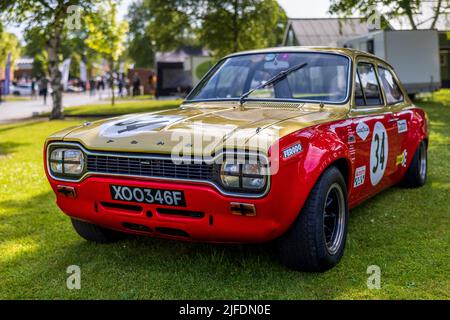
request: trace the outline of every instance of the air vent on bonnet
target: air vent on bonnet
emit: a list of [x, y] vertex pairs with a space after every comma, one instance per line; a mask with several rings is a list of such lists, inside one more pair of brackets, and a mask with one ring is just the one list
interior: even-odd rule
[[260, 107], [267, 108], [271, 108], [279, 110], [280, 109], [292, 110], [292, 109], [296, 110], [300, 109], [303, 105], [303, 103], [280, 102], [279, 102], [263, 101], [247, 101], [244, 106], [247, 108], [255, 108]]
[[[301, 108], [305, 103], [284, 102], [270, 101], [246, 101], [243, 107], [250, 108], [261, 108], [259, 107], [267, 108], [291, 110], [297, 110]], [[180, 107], [184, 108], [186, 107], [199, 108], [206, 107], [210, 108], [217, 107], [239, 107], [239, 101], [222, 101], [218, 102], [214, 101], [215, 102], [202, 102], [190, 104], [184, 104]]]

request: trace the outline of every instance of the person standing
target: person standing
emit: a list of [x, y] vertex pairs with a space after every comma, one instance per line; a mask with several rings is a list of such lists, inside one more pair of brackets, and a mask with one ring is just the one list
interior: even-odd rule
[[94, 79], [92, 77], [89, 81], [89, 89], [90, 95], [91, 97], [95, 95], [96, 84]]
[[118, 81], [119, 96], [122, 98], [123, 98], [124, 79], [124, 74], [122, 73], [120, 73]]
[[2, 79], [0, 79], [0, 103], [2, 102], [3, 86], [4, 80]]
[[36, 93], [36, 78], [33, 77], [31, 81], [31, 99], [34, 100], [35, 100], [37, 96]]
[[137, 72], [135, 72], [133, 79], [133, 96], [136, 96], [140, 94], [140, 79]]
[[47, 98], [48, 92], [48, 80], [45, 76], [41, 78], [39, 86], [40, 88], [40, 93], [43, 97], [44, 105], [46, 105]]
[[149, 81], [149, 90], [151, 95], [155, 96], [156, 94], [156, 73], [152, 71], [149, 76], [148, 83]]

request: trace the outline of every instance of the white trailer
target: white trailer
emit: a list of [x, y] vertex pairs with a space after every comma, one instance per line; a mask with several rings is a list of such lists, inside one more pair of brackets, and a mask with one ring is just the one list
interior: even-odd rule
[[339, 46], [353, 48], [372, 53], [386, 60], [392, 65], [406, 89], [411, 96], [421, 92], [432, 92], [438, 90], [441, 86], [440, 66], [439, 57], [439, 43], [438, 32], [435, 30], [381, 30], [352, 38], [344, 39], [339, 42]]

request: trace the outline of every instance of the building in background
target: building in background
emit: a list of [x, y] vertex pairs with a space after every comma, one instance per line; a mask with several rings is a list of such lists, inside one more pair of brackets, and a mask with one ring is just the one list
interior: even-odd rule
[[199, 74], [192, 75], [193, 71], [194, 70], [198, 69], [193, 67], [206, 62], [209, 58], [209, 53], [207, 50], [188, 47], [184, 47], [177, 50], [166, 52], [160, 52], [156, 54], [156, 61], [157, 83], [156, 96], [185, 96], [192, 88], [196, 81], [198, 81]]
[[130, 68], [128, 70], [127, 77], [129, 82], [132, 88], [135, 75], [137, 75], [140, 81], [140, 94], [151, 95], [155, 95], [156, 86], [155, 73], [153, 69], [141, 68]]
[[446, 88], [450, 88], [450, 30], [445, 31], [439, 31], [439, 44], [440, 66], [440, 71], [441, 75], [442, 87]]
[[371, 31], [372, 28], [360, 18], [300, 18], [296, 19], [289, 19], [286, 28], [283, 45], [288, 46], [328, 46], [333, 47], [338, 45], [338, 42], [344, 39], [365, 34]]
[[[403, 30], [404, 25], [395, 21], [386, 21], [382, 16], [383, 24], [387, 26], [382, 30], [378, 30], [361, 18], [309, 18], [289, 19], [286, 28], [283, 45], [288, 46], [315, 46], [348, 47], [372, 53], [384, 59], [393, 65], [406, 88], [411, 96], [421, 92], [431, 92], [437, 90], [441, 87], [450, 87], [450, 68], [449, 64], [450, 40], [450, 34], [445, 31], [445, 23], [438, 23], [435, 28], [442, 31], [430, 30]], [[393, 24], [403, 29], [394, 29]]]
[[15, 82], [27, 82], [31, 81], [32, 77], [32, 74], [34, 59], [29, 57], [22, 57], [18, 59], [17, 59], [14, 66], [13, 74], [13, 78]]
[[395, 69], [398, 75], [410, 96], [423, 92], [432, 92], [438, 90], [441, 86], [441, 75], [439, 57], [439, 47], [438, 32], [435, 30], [381, 30], [368, 33], [353, 38], [343, 39], [338, 43], [338, 46], [352, 48], [371, 53], [389, 62]]

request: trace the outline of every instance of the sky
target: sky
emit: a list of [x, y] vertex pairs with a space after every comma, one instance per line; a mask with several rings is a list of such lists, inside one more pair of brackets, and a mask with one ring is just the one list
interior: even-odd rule
[[[329, 0], [277, 0], [286, 12], [289, 18], [314, 18], [327, 17], [330, 15], [327, 13], [330, 2]], [[130, 4], [137, 0], [123, 0], [119, 8], [119, 14], [121, 19], [127, 13], [127, 9]], [[16, 27], [12, 26], [6, 26], [8, 31], [14, 33], [21, 39], [21, 28]]]

